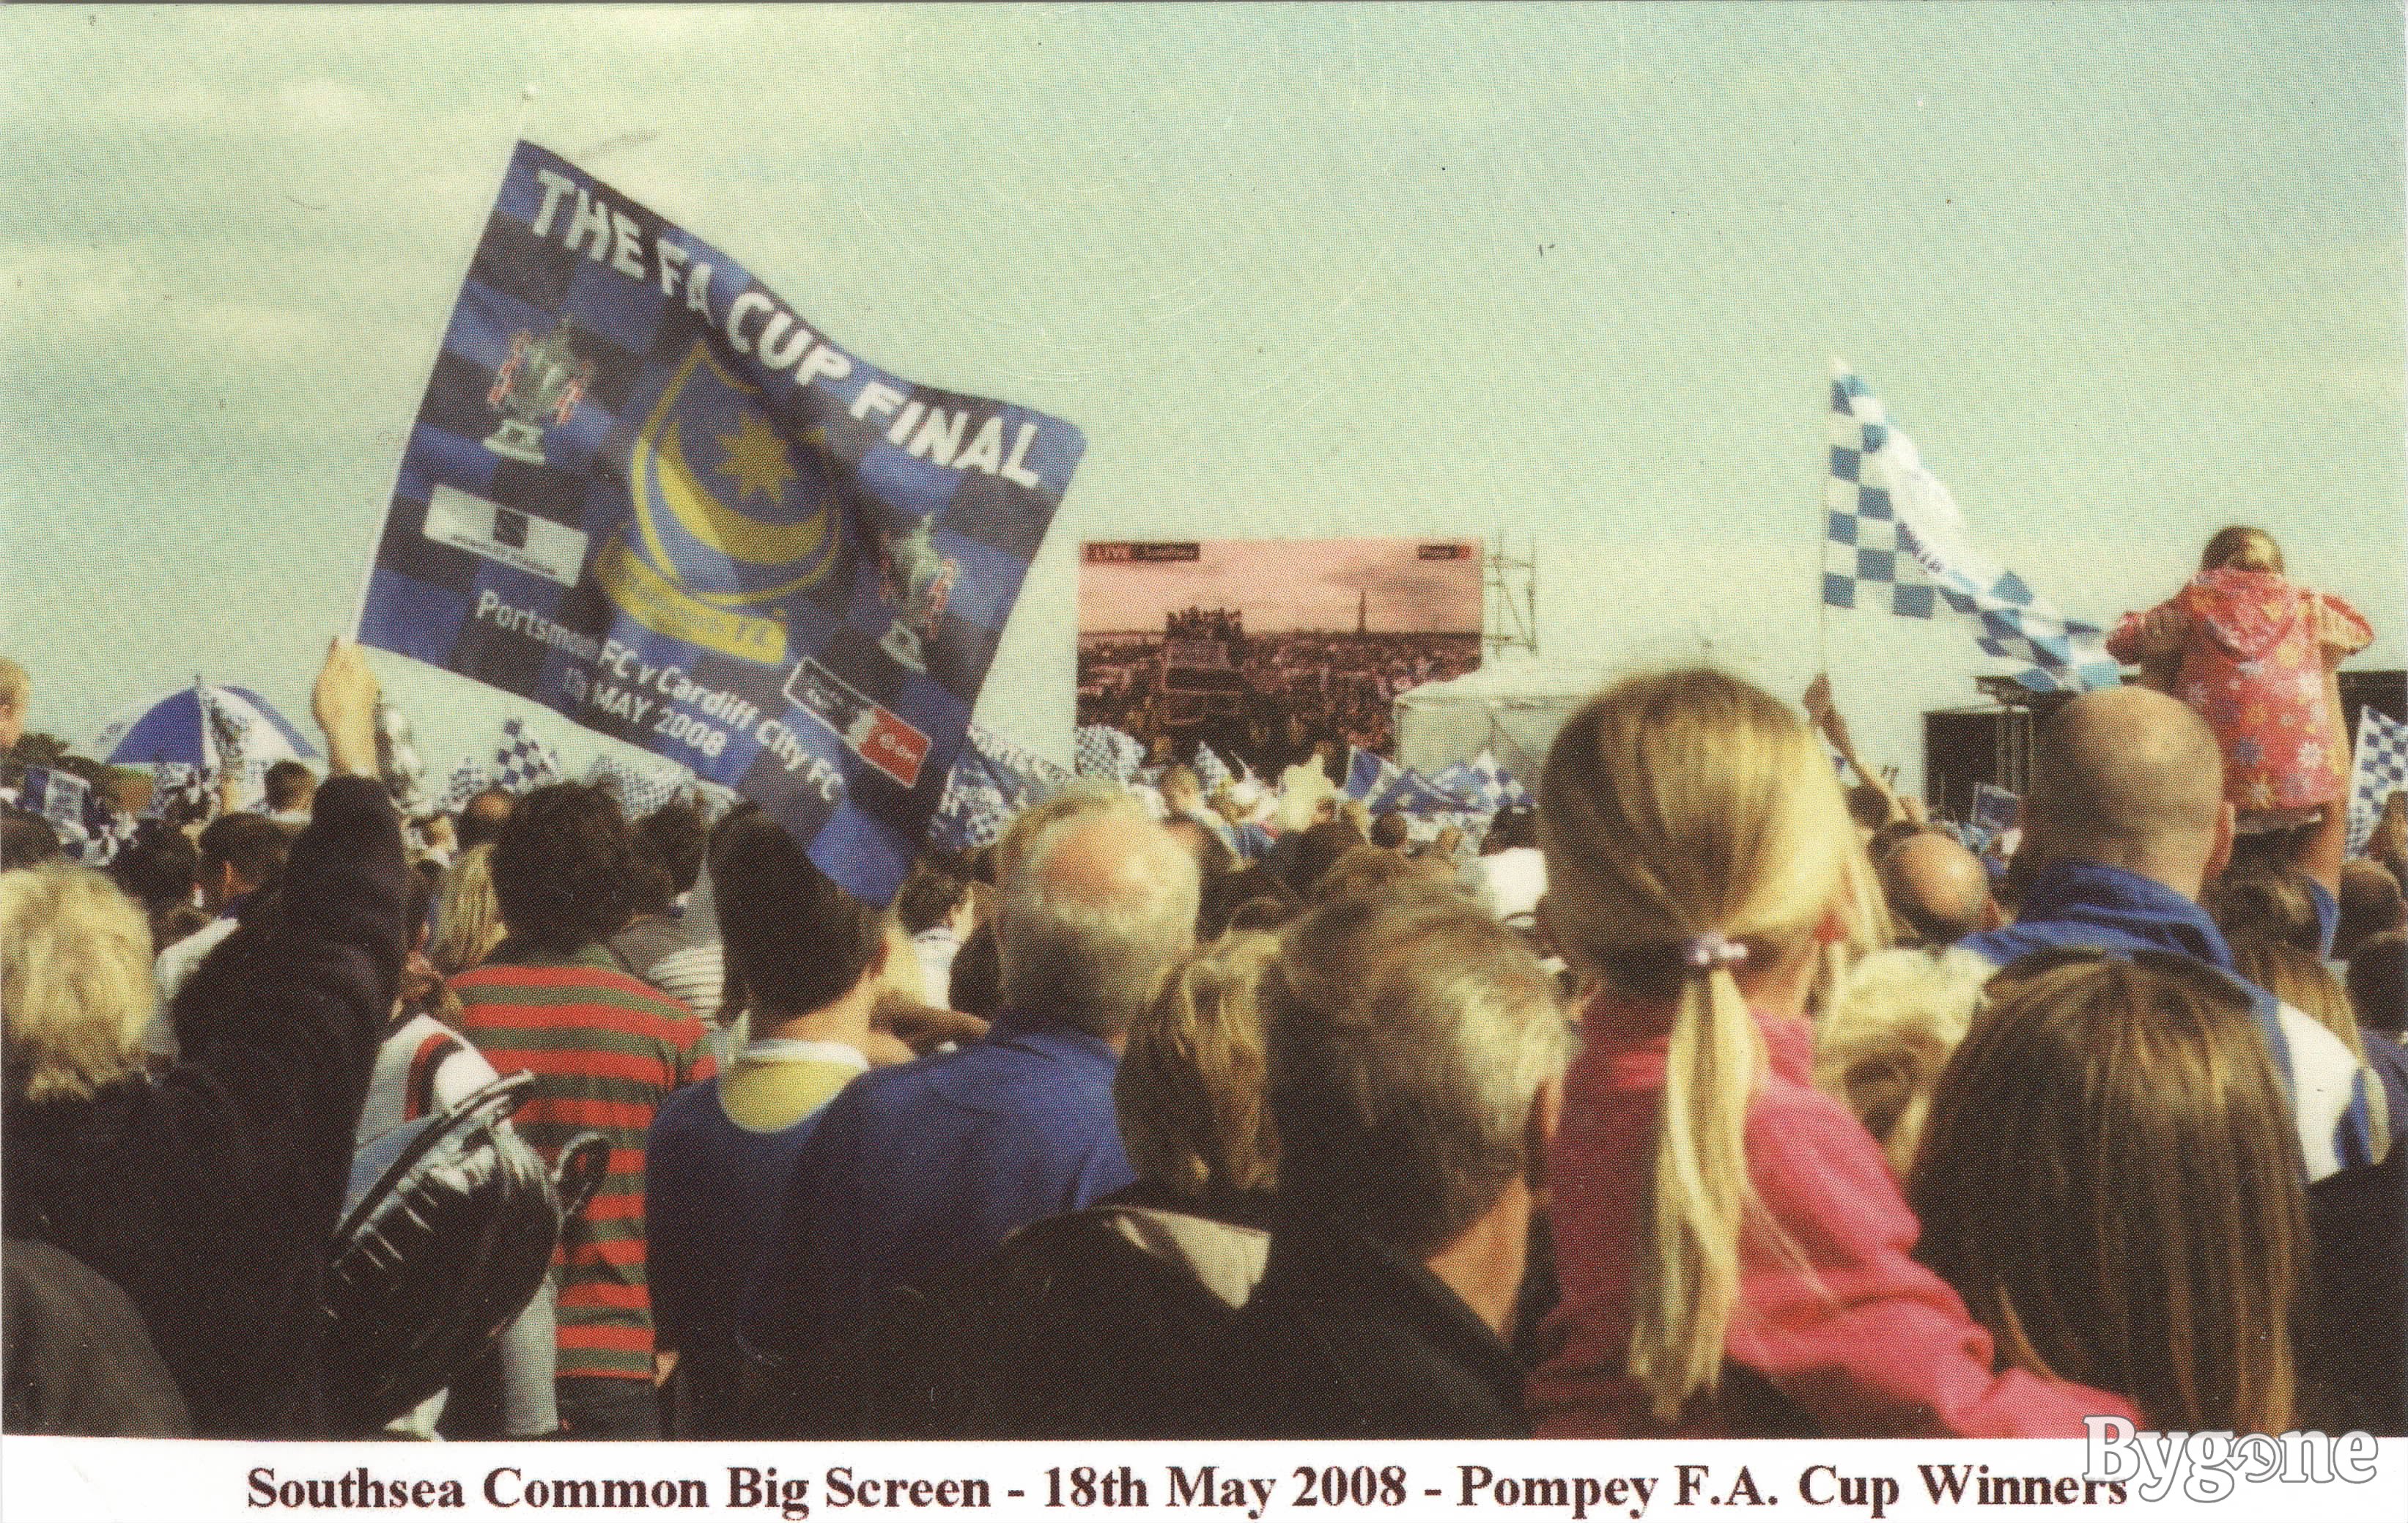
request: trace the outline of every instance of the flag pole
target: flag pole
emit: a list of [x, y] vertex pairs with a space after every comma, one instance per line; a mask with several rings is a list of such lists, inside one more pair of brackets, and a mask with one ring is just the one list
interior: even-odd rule
[[[1834, 382], [1826, 382], [1825, 440], [1819, 459], [1814, 495], [1815, 508], [1815, 535], [1813, 552], [1810, 559], [1817, 620], [1817, 675], [1828, 675], [1828, 604], [1826, 587], [1829, 509], [1826, 497], [1828, 476], [1829, 426], [1828, 386]], [[1835, 357], [1833, 367], [1835, 371], [1842, 366]]]

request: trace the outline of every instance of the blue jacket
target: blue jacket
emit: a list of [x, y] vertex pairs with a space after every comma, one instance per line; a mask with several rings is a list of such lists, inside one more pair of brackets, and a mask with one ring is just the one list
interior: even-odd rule
[[[2014, 925], [1967, 937], [1956, 944], [2001, 966], [2031, 952], [2073, 945], [2111, 952], [2155, 950], [2185, 955], [2223, 971], [2247, 995], [2279, 1074], [2290, 1091], [2308, 1177], [2312, 1181], [2376, 1157], [2371, 1104], [2379, 1081], [2330, 1031], [2236, 974], [2230, 946], [2205, 910], [2174, 889], [2141, 875], [2093, 861], [2061, 860], [2045, 866], [2028, 890]], [[2312, 885], [2325, 941], [2329, 946], [2338, 909], [2321, 885]]]
[[1112, 1095], [1118, 1055], [1104, 1040], [1021, 1013], [1005, 1013], [981, 1043], [864, 1075], [829, 1104], [795, 1162], [777, 1237], [754, 1269], [739, 1323], [738, 1340], [756, 1358], [790, 1362], [853, 1335], [896, 1286], [923, 1286], [939, 1270], [987, 1255], [1021, 1225], [1087, 1206], [1135, 1181], [1122, 1148]]

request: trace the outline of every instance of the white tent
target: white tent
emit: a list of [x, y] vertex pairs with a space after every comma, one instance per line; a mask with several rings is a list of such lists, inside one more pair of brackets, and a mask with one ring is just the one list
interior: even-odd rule
[[1398, 765], [1429, 774], [1489, 750], [1507, 771], [1535, 791], [1546, 753], [1557, 729], [1584, 701], [1605, 684], [1605, 670], [1508, 653], [1460, 677], [1411, 689], [1394, 699]]

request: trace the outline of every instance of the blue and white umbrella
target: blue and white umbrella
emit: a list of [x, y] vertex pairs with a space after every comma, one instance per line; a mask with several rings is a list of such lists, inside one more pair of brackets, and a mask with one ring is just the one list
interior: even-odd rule
[[222, 769], [227, 734], [238, 736], [240, 758], [249, 773], [263, 770], [267, 764], [283, 759], [314, 759], [319, 754], [299, 731], [260, 696], [240, 686], [196, 683], [150, 697], [120, 711], [102, 727], [92, 751], [105, 764], [128, 767], [179, 768], [213, 781]]

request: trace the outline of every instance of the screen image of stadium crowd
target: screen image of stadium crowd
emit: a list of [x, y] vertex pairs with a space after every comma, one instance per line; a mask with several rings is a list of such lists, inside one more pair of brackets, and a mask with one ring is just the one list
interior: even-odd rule
[[1394, 750], [1393, 699], [1412, 687], [1465, 674], [1480, 665], [1484, 591], [1482, 557], [1476, 542], [1391, 539], [1349, 539], [1085, 543], [1081, 569], [1078, 721], [1121, 728], [1145, 745], [1149, 766], [1191, 759], [1200, 740], [1234, 769], [1241, 761], [1268, 780], [1294, 763], [1316, 757], [1340, 782], [1352, 745], [1387, 756]]

